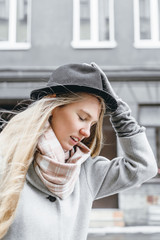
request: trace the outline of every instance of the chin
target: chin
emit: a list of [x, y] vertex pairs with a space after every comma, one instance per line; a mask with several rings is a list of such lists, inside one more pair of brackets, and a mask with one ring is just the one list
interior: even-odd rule
[[74, 147], [72, 146], [62, 146], [63, 150], [65, 151], [69, 151]]
[[66, 150], [64, 151], [68, 151], [72, 150], [73, 147], [69, 147], [64, 149]]

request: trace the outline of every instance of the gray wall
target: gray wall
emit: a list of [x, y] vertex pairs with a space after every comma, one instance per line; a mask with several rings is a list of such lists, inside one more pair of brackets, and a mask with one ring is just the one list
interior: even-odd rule
[[134, 41], [133, 9], [133, 0], [115, 0], [115, 37], [118, 45], [115, 49], [74, 49], [71, 47], [72, 35], [72, 27], [73, 5], [72, 0], [48, 0], [39, 2], [38, 0], [32, 0], [32, 25], [31, 42], [32, 46], [31, 49], [23, 51], [0, 51], [0, 68], [8, 66], [13, 68], [19, 66], [30, 66], [32, 67], [39, 66], [43, 68], [46, 66], [55, 66], [70, 62], [87, 62], [94, 61], [102, 66], [115, 67], [119, 66], [123, 67], [128, 66], [135, 66], [139, 67], [146, 66], [152, 68], [159, 67], [160, 61], [160, 49], [135, 49], [133, 45]]

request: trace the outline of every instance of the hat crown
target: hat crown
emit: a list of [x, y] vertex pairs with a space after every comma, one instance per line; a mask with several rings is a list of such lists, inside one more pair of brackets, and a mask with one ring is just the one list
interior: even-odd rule
[[69, 65], [64, 65], [58, 68], [54, 71], [53, 72], [48, 82], [47, 86], [69, 85], [84, 86], [89, 87], [96, 88], [100, 90], [103, 90], [103, 87], [101, 75], [99, 71], [95, 68], [91, 66], [84, 64], [67, 64]]
[[50, 77], [46, 87], [34, 90], [31, 93], [31, 99], [37, 100], [42, 98], [47, 95], [54, 94], [61, 94], [71, 92], [69, 93], [84, 92], [94, 94], [103, 98], [106, 104], [107, 110], [108, 108], [112, 111], [115, 111], [117, 108], [117, 102], [113, 96], [108, 92], [107, 85], [107, 78], [103, 76], [99, 70], [91, 65], [87, 64], [66, 64], [68, 65], [63, 65], [53, 71], [52, 75]]

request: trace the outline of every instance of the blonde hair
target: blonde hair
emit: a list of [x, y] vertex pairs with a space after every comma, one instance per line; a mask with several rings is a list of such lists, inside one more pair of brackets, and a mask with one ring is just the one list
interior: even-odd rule
[[[11, 119], [3, 130], [0, 135], [0, 203], [0, 239], [6, 234], [8, 230], [14, 219], [15, 213], [20, 195], [21, 191], [22, 191], [28, 169], [33, 159], [39, 137], [45, 132], [45, 124], [51, 115], [54, 108], [58, 106], [66, 105], [79, 100], [81, 96], [78, 94], [67, 94], [60, 96], [56, 97], [52, 95], [49, 95], [33, 103], [25, 110], [21, 112], [16, 115]], [[89, 138], [84, 140], [84, 142], [91, 150], [91, 154], [93, 158], [98, 155], [101, 149], [102, 137], [102, 126], [105, 107], [104, 101], [99, 97], [96, 96], [99, 100], [101, 104], [101, 111], [98, 123], [91, 129], [91, 133]]]

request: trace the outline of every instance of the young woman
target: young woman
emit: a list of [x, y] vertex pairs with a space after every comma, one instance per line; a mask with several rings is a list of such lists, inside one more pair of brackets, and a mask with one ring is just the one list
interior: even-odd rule
[[[34, 239], [45, 240], [81, 240], [86, 239], [90, 211], [94, 200], [117, 193], [125, 189], [141, 184], [157, 174], [157, 166], [152, 151], [147, 141], [144, 128], [139, 126], [131, 116], [129, 106], [116, 96], [106, 76], [96, 64], [69, 64], [60, 67], [53, 72], [46, 87], [32, 91], [31, 98], [35, 100], [29, 107], [12, 118], [0, 133], [0, 239], [9, 240], [29, 240]], [[124, 152], [124, 156], [116, 158], [110, 161], [106, 158], [98, 156], [101, 149], [102, 137], [102, 124], [104, 114], [109, 114], [111, 121]]]

